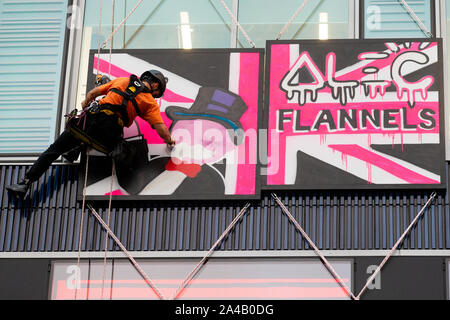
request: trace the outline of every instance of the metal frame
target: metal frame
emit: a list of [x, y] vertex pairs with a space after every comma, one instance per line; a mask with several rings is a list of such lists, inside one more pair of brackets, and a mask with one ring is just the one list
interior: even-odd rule
[[[433, 37], [434, 23], [433, 24], [434, 19], [431, 19], [430, 23], [431, 27], [431, 31], [424, 25], [420, 18], [416, 15], [414, 11], [408, 4], [405, 0], [399, 0], [400, 3], [403, 7], [413, 19], [418, 26], [425, 35], [425, 36], [429, 38]], [[433, 10], [432, 10], [434, 2], [430, 2], [430, 12], [432, 15]]]
[[[258, 157], [255, 169], [255, 190], [254, 194], [227, 194], [221, 195], [217, 194], [175, 195], [133, 195], [121, 196], [113, 195], [112, 200], [119, 200], [133, 201], [140, 200], [191, 200], [194, 196], [198, 199], [207, 200], [259, 200], [261, 196], [261, 177], [259, 174], [261, 167], [260, 159]], [[258, 70], [259, 74], [258, 83], [258, 105], [256, 129], [260, 129], [263, 124], [262, 120], [263, 116], [262, 110], [263, 96], [264, 60], [264, 49], [258, 48], [227, 48], [223, 49], [217, 48], [200, 49], [190, 49], [189, 52], [191, 55], [203, 53], [219, 54], [244, 53], [242, 52], [258, 53], [259, 57], [259, 61]], [[181, 54], [184, 49], [116, 49], [112, 51], [113, 54], [122, 53], [133, 55], [145, 53], [158, 54]], [[78, 187], [78, 200], [81, 200], [84, 177], [85, 161], [81, 156], [80, 177]], [[99, 200], [107, 200], [110, 196], [100, 195], [86, 195], [86, 199], [94, 201]], [[94, 57], [97, 53], [96, 50], [90, 49], [89, 67], [88, 70], [92, 70], [91, 66], [93, 66], [94, 61]], [[94, 74], [88, 73], [88, 90], [89, 84], [93, 84]]]
[[349, 38], [354, 39], [358, 39], [360, 34], [360, 29], [359, 27], [361, 19], [359, 10], [360, 4], [359, 0], [348, 0], [349, 2], [349, 22], [348, 20], [349, 26]]
[[81, 56], [81, 50], [82, 38], [84, 27], [84, 13], [86, 0], [73, 0], [73, 5], [80, 9], [81, 13], [80, 17], [76, 17], [80, 20], [82, 27], [81, 29], [73, 28], [70, 29], [70, 33], [68, 41], [67, 63], [66, 74], [64, 82], [64, 91], [62, 104], [60, 110], [61, 114], [61, 119], [59, 133], [63, 132], [65, 118], [62, 115], [67, 113], [75, 106], [76, 98], [79, 67]]
[[422, 215], [423, 212], [427, 209], [429, 204], [433, 201], [436, 195], [436, 192], [433, 192], [430, 196], [428, 200], [403, 233], [399, 238], [392, 248], [387, 254], [377, 268], [373, 274], [368, 278], [366, 283], [356, 296], [356, 298], [351, 289], [349, 289], [343, 282], [340, 277], [329, 263], [321, 251], [317, 248], [312, 240], [308, 236], [284, 205], [282, 201], [272, 192], [272, 196], [297, 229], [313, 248], [315, 253], [319, 256], [320, 260], [332, 276], [336, 279], [339, 284], [347, 293], [352, 299], [356, 300], [360, 300], [361, 294], [362, 296], [368, 287], [368, 286], [382, 269], [384, 265], [394, 253], [397, 249], [402, 243], [404, 239], [410, 232], [410, 231], [415, 225], [418, 220]]
[[354, 300], [357, 300], [352, 291], [352, 289], [347, 287], [341, 278], [334, 269], [325, 257], [316, 246], [314, 242], [313, 242], [291, 214], [284, 205], [282, 201], [278, 198], [276, 194], [272, 193], [272, 196], [284, 212], [289, 218], [296, 228], [308, 242], [310, 246], [314, 249], [314, 252], [320, 257], [320, 261], [329, 272], [330, 274], [346, 292], [348, 297]]
[[[231, 27], [230, 44], [230, 48], [237, 48], [238, 38], [239, 33], [238, 32], [238, 27], [236, 23], [232, 20]], [[239, 20], [238, 16], [239, 8], [239, 0], [233, 0], [232, 8], [232, 12], [235, 17]]]
[[382, 261], [372, 275], [368, 278], [366, 283], [357, 296], [356, 299], [359, 300], [361, 295], [363, 295], [369, 285], [375, 278], [381, 270], [385, 264], [393, 254], [397, 248], [397, 247], [401, 245], [404, 239], [410, 232], [410, 231], [414, 226], [418, 220], [422, 215], [426, 208], [427, 209], [429, 204], [433, 201], [436, 195], [436, 192], [433, 192], [430, 196], [428, 200], [417, 215], [397, 241], [395, 244]]
[[[251, 259], [256, 258], [289, 258], [296, 257], [300, 258], [317, 257], [313, 250], [295, 250], [289, 251], [283, 250], [279, 250], [227, 251], [223, 250], [214, 252], [214, 258], [247, 258]], [[128, 251], [135, 258], [157, 259], [162, 258], [172, 259], [189, 258], [203, 258], [207, 253], [207, 251]], [[5, 252], [0, 254], [0, 259], [77, 259], [77, 252]], [[324, 255], [330, 258], [363, 257], [385, 257], [390, 250], [320, 250]], [[406, 249], [401, 249], [395, 251], [391, 257], [446, 257], [450, 256], [450, 250], [428, 250]], [[104, 255], [104, 251], [82, 251], [81, 255], [81, 259], [103, 259]], [[120, 251], [108, 251], [108, 258], [126, 258], [126, 256]]]
[[[412, 190], [416, 189], [431, 190], [442, 190], [446, 188], [446, 183], [445, 176], [446, 172], [445, 163], [445, 142], [443, 138], [445, 133], [441, 126], [439, 129], [439, 164], [440, 162], [439, 173], [442, 178], [439, 184], [409, 184], [405, 183], [399, 184], [367, 184], [342, 183], [331, 186], [328, 184], [272, 184], [268, 184], [266, 180], [261, 186], [261, 190], [278, 191], [292, 190], [299, 191], [313, 191], [326, 190], [330, 191], [343, 190], [361, 191], [372, 190]], [[307, 50], [314, 46], [321, 45], [321, 40], [269, 40], [266, 42], [265, 63], [265, 71], [266, 73], [264, 87], [264, 111], [262, 123], [262, 129], [269, 130], [269, 120], [271, 112], [270, 98], [271, 90], [270, 92], [271, 60], [271, 48], [273, 45], [288, 44], [298, 44], [302, 46], [303, 50]], [[351, 46], [354, 48], [355, 43], [357, 43], [357, 49], [365, 50], [361, 45], [377, 43], [381, 45], [385, 42], [391, 42], [391, 38], [369, 38], [367, 39], [333, 39], [327, 40], [327, 45], [345, 47]], [[439, 46], [437, 55], [438, 59], [437, 63], [442, 63], [443, 57], [441, 43], [441, 39], [434, 38], [430, 39], [416, 38], [401, 38], [399, 39], [392, 39], [392, 42], [421, 42], [430, 41], [437, 42]], [[444, 89], [441, 85], [438, 90], [439, 98], [439, 123], [445, 123], [444, 115], [441, 111], [445, 109], [443, 100], [444, 94]], [[444, 70], [439, 69], [435, 77], [436, 84], [443, 84], [442, 79], [444, 74]]]
[[[176, 291], [172, 299], [176, 299], [179, 295], [194, 277], [203, 266], [208, 258], [216, 248], [229, 233], [233, 229], [235, 225], [242, 217], [246, 212], [251, 203], [247, 203], [244, 207], [222, 234], [216, 242], [206, 254], [199, 263], [180, 285], [180, 286]], [[163, 295], [159, 292], [158, 288], [154, 285], [149, 277], [132, 256], [105, 222], [101, 219], [100, 215], [96, 212], [94, 208], [88, 204], [88, 207], [97, 220], [107, 232], [108, 235], [113, 238], [114, 241], [120, 248], [144, 279], [146, 282], [160, 299], [165, 299]], [[79, 250], [78, 261], [79, 266], [80, 255], [80, 251]], [[106, 250], [105, 252], [104, 260], [106, 264]], [[76, 292], [75, 294], [75, 300], [76, 298]], [[80, 237], [81, 240], [81, 234]]]
[[[107, 232], [108, 235], [113, 238], [114, 241], [121, 249], [127, 256], [136, 269], [155, 293], [159, 299], [164, 299], [164, 296], [160, 293], [158, 289], [153, 283], [149, 277], [136, 261], [135, 261], [133, 257], [127, 250], [105, 222], [101, 218], [99, 214], [88, 204], [88, 207], [97, 220]], [[106, 250], [104, 258], [106, 263]]]

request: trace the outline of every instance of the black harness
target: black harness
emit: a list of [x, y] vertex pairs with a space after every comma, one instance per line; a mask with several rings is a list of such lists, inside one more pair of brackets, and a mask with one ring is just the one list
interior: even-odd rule
[[122, 91], [116, 88], [109, 89], [111, 91], [120, 95], [123, 97], [122, 103], [120, 105], [110, 104], [100, 104], [98, 107], [101, 109], [99, 110], [106, 109], [110, 110], [119, 114], [121, 118], [125, 125], [129, 124], [129, 117], [127, 111], [127, 104], [131, 101], [135, 109], [137, 115], [140, 117], [141, 113], [135, 98], [139, 93], [143, 92], [148, 93], [152, 92], [141, 82], [137, 76], [133, 74], [130, 76], [129, 83], [125, 91]]

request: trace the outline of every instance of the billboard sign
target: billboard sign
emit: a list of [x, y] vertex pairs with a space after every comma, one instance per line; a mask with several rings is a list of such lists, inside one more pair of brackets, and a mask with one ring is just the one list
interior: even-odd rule
[[145, 138], [148, 149], [148, 155], [136, 162], [131, 173], [117, 168], [116, 174], [112, 175], [112, 160], [102, 154], [93, 153], [89, 160], [89, 166], [86, 193], [88, 200], [103, 199], [111, 194], [118, 199], [236, 199], [259, 198], [260, 182], [257, 173], [257, 138], [258, 120], [262, 106], [261, 89], [263, 58], [263, 49], [225, 49], [174, 50], [114, 50], [110, 58], [109, 53], [97, 55], [95, 51], [91, 51], [88, 82], [92, 89], [96, 73], [104, 74], [113, 79], [120, 77], [128, 77], [132, 74], [141, 75], [144, 71], [155, 69], [161, 71], [168, 79], [167, 88], [163, 96], [157, 100], [163, 120], [177, 143], [174, 149], [169, 151], [163, 141], [147, 122], [137, 117], [134, 124], [124, 131], [125, 138], [131, 140], [140, 134]]
[[391, 188], [441, 188], [445, 186], [444, 123], [443, 117], [442, 44], [440, 40], [375, 40], [285, 41], [268, 41], [267, 45], [264, 122], [268, 131], [268, 161], [265, 189], [368, 189]]

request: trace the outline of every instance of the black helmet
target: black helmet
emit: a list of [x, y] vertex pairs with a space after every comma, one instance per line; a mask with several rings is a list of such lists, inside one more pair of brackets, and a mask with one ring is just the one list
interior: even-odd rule
[[159, 71], [157, 70], [150, 70], [143, 73], [140, 78], [141, 81], [149, 80], [150, 81], [155, 81], [159, 83], [160, 85], [161, 94], [157, 96], [153, 96], [156, 98], [160, 98], [164, 93], [168, 79]]

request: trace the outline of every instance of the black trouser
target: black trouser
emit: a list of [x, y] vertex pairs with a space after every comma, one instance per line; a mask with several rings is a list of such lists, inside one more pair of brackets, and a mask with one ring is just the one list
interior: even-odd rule
[[[88, 135], [96, 140], [106, 147], [107, 149], [112, 150], [121, 137], [123, 132], [117, 121], [118, 117], [115, 115], [107, 115], [102, 112], [95, 114], [88, 114], [85, 123], [79, 123], [84, 126], [84, 130]], [[48, 169], [52, 162], [60, 156], [76, 147], [81, 145], [82, 142], [73, 136], [70, 132], [66, 130], [51, 144], [47, 150], [43, 152], [30, 169], [25, 173], [25, 178], [33, 181], [38, 180], [41, 175]]]

